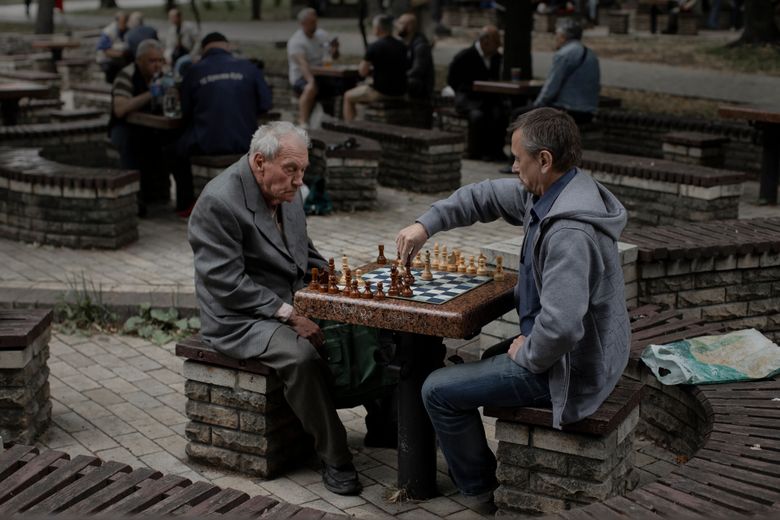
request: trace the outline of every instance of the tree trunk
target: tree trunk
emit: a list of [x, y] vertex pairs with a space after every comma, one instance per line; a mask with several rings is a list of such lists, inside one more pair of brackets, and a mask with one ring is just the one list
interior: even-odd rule
[[776, 9], [773, 0], [746, 0], [745, 4], [744, 19], [745, 24], [743, 32], [740, 38], [733, 44], [751, 44], [780, 43], [780, 29], [778, 25]]
[[115, 0], [100, 0], [100, 8], [111, 9], [119, 8]]
[[54, 7], [54, 0], [38, 0], [38, 7], [35, 26], [35, 34], [53, 34], [54, 30], [54, 19], [53, 15]]
[[521, 79], [529, 81], [532, 77], [531, 37], [533, 25], [533, 7], [530, 0], [503, 0], [505, 10], [503, 18], [504, 34], [504, 46], [502, 79], [507, 80], [511, 79], [511, 68], [521, 68]]
[[261, 0], [251, 0], [251, 20], [261, 20]]

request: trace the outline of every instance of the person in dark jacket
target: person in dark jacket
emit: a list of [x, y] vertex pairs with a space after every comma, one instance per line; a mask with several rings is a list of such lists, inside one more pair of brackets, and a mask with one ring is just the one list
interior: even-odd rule
[[508, 122], [508, 111], [500, 95], [472, 91], [473, 81], [496, 81], [500, 79], [502, 57], [498, 50], [502, 44], [500, 34], [496, 26], [488, 25], [482, 29], [476, 42], [470, 47], [459, 52], [454, 58], [449, 67], [447, 83], [455, 92], [455, 100], [456, 110], [469, 118], [469, 156], [476, 159], [505, 161], [506, 157], [503, 151], [504, 139]]
[[418, 31], [417, 19], [412, 13], [407, 13], [400, 16], [396, 22], [396, 29], [398, 37], [407, 45], [407, 59], [410, 66], [406, 73], [407, 77], [407, 90], [409, 97], [417, 99], [431, 100], [435, 83], [435, 73], [431, 46], [427, 38]]
[[389, 97], [399, 97], [405, 95], [407, 86], [406, 76], [407, 64], [406, 46], [392, 36], [393, 18], [387, 15], [378, 15], [373, 20], [373, 32], [378, 39], [367, 47], [364, 57], [359, 66], [359, 72], [362, 77], [372, 76], [373, 83], [360, 85], [345, 92], [343, 104], [343, 116], [346, 121], [354, 120], [356, 113], [356, 103], [368, 103]]

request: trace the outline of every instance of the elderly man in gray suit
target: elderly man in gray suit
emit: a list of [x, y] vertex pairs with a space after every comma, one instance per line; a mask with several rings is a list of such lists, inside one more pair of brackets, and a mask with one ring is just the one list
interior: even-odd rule
[[324, 268], [326, 263], [307, 235], [304, 209], [299, 191], [308, 162], [309, 138], [305, 131], [286, 122], [274, 122], [260, 127], [252, 138], [249, 153], [210, 182], [199, 197], [189, 220], [189, 239], [194, 255], [196, 293], [200, 308], [203, 339], [220, 352], [239, 359], [255, 357], [275, 370], [283, 381], [285, 397], [306, 431], [314, 437], [315, 448], [323, 463], [323, 481], [326, 488], [335, 493], [348, 495], [360, 493], [361, 488], [346, 441], [346, 432], [337, 415], [331, 392], [329, 370], [318, 351], [324, 343], [324, 334], [314, 322], [295, 312], [292, 306], [293, 294], [304, 286], [304, 275], [313, 267]]

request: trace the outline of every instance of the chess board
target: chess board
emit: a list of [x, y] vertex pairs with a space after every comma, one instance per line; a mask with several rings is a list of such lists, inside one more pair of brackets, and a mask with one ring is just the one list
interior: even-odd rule
[[[396, 298], [432, 304], [443, 304], [461, 295], [492, 280], [490, 276], [480, 276], [460, 273], [433, 271], [433, 280], [427, 281], [421, 280], [422, 269], [411, 269], [416, 281], [412, 288], [414, 293], [410, 299], [398, 296]], [[375, 292], [377, 282], [382, 281], [385, 294], [390, 288], [390, 267], [382, 267], [362, 275], [363, 279], [371, 282], [371, 287]]]

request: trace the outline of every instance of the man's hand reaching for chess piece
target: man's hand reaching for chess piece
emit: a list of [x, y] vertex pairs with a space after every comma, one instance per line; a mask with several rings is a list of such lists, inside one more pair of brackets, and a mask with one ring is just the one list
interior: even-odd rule
[[308, 340], [318, 351], [324, 346], [324, 334], [318, 325], [306, 317], [293, 312], [287, 323], [299, 336]]
[[404, 260], [412, 258], [418, 253], [429, 237], [427, 231], [422, 224], [417, 222], [399, 231], [396, 240], [397, 250]]

